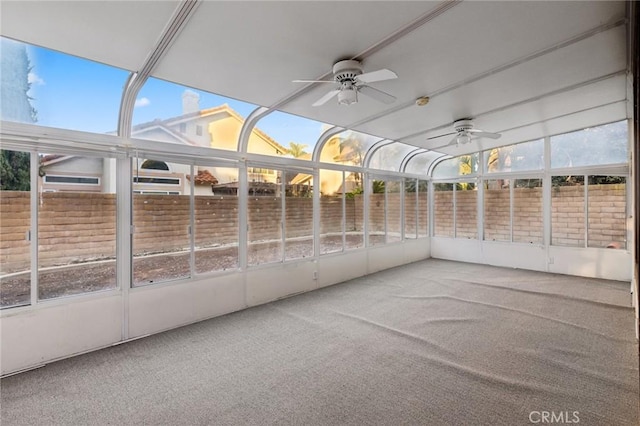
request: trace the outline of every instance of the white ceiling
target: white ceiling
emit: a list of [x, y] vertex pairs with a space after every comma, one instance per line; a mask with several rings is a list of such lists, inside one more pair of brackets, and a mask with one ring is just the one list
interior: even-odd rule
[[[263, 106], [419, 146], [454, 154], [525, 140], [627, 117], [626, 2], [594, 1], [429, 2], [425, 1], [318, 1], [286, 2], [201, 1], [153, 72], [153, 76]], [[1, 33], [5, 36], [134, 71], [141, 70], [181, 2], [171, 1], [63, 1], [1, 1]], [[346, 107], [331, 101], [320, 107], [310, 106], [327, 91], [329, 85], [297, 84], [291, 80], [326, 77], [335, 61], [348, 58], [363, 59], [365, 72], [388, 67], [400, 78], [373, 85], [398, 97], [390, 106], [361, 96], [359, 103]], [[480, 140], [468, 145], [443, 147], [451, 137], [428, 139], [452, 131], [453, 120], [473, 116], [477, 128], [504, 133], [500, 141]], [[425, 107], [415, 106], [415, 98], [426, 95], [432, 99]]]

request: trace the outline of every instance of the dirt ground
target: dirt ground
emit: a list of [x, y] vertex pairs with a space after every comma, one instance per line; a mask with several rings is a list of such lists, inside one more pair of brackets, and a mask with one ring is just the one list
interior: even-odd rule
[[[51, 268], [39, 271], [38, 278], [39, 299], [49, 299], [116, 288], [116, 260], [81, 263]], [[175, 252], [133, 258], [133, 287], [170, 280], [190, 277], [190, 257], [188, 252]], [[238, 268], [238, 246], [221, 247], [197, 250], [195, 257], [195, 273], [201, 274]], [[6, 307], [26, 305], [30, 303], [30, 271], [6, 276], [0, 279], [0, 307]], [[257, 243], [249, 245], [248, 256], [249, 265], [254, 265], [282, 261], [282, 243], [277, 241]], [[313, 256], [313, 243], [311, 239], [297, 239], [293, 241], [287, 241], [285, 252], [286, 259], [295, 259]], [[340, 251], [342, 247], [342, 236], [321, 236], [321, 253]], [[346, 239], [346, 248], [362, 247], [362, 235], [348, 235]], [[376, 236], [370, 241], [375, 244], [384, 240], [384, 236]]]

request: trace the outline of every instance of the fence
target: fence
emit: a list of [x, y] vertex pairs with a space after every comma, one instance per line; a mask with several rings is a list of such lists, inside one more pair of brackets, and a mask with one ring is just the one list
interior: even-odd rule
[[[39, 267], [43, 267], [115, 257], [116, 203], [115, 194], [55, 192], [39, 194]], [[135, 231], [133, 241], [134, 254], [182, 250], [189, 246], [190, 201], [188, 196], [174, 195], [135, 194], [133, 204]], [[30, 226], [30, 201], [28, 192], [4, 191], [0, 195], [0, 270], [3, 274], [30, 269], [30, 249], [27, 237]], [[624, 184], [588, 185], [588, 246], [605, 247], [613, 242], [625, 247], [626, 219], [626, 190]], [[195, 196], [195, 245], [200, 247], [238, 243], [238, 199], [231, 196]], [[584, 246], [585, 232], [585, 206], [583, 185], [552, 188], [552, 232], [554, 244]], [[513, 241], [542, 242], [542, 188], [514, 188]], [[281, 238], [281, 199], [274, 197], [249, 197], [248, 212], [250, 242]], [[509, 241], [509, 190], [485, 190], [485, 238]], [[313, 227], [313, 202], [311, 198], [286, 197], [286, 238], [311, 236]], [[476, 219], [477, 190], [457, 191], [456, 198], [457, 237], [477, 238]], [[436, 236], [453, 236], [453, 191], [435, 191], [434, 215]], [[342, 202], [340, 198], [323, 197], [320, 201], [320, 234], [339, 233], [342, 228]], [[345, 200], [345, 223], [347, 232], [363, 230], [363, 198], [359, 195]], [[386, 200], [387, 233], [400, 234], [401, 193], [389, 193]], [[369, 221], [370, 231], [384, 231], [385, 194], [371, 194]], [[415, 193], [406, 193], [405, 225], [408, 230], [415, 229]], [[418, 223], [420, 229], [426, 229], [426, 194], [419, 194]]]

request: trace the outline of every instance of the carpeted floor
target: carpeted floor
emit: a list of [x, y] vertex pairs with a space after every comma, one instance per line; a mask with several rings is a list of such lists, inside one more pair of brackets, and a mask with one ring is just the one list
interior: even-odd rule
[[56, 363], [1, 380], [1, 425], [202, 425], [285, 424], [308, 425], [524, 425], [534, 423], [576, 423], [583, 425], [635, 425], [639, 424], [638, 351], [628, 283], [579, 278], [430, 259], [323, 289]]

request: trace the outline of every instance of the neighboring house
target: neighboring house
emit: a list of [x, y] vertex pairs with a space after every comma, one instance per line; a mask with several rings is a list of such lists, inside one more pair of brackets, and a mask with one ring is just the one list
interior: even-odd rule
[[[183, 114], [179, 116], [135, 125], [132, 129], [132, 137], [185, 145], [208, 147], [224, 150], [236, 151], [238, 138], [245, 119], [226, 104], [203, 110], [199, 110], [199, 95], [187, 89], [183, 94]], [[41, 158], [42, 191], [115, 192], [115, 160], [109, 159], [60, 155], [46, 155]], [[153, 159], [140, 158], [133, 161], [133, 190], [137, 193], [151, 193], [185, 195], [191, 193], [190, 165], [176, 163], [167, 163]], [[212, 167], [194, 166], [194, 194], [199, 195], [224, 194], [237, 193], [238, 169], [230, 167]], [[355, 135], [345, 139], [337, 135], [328, 140], [322, 151], [320, 161], [350, 165], [360, 165], [364, 156], [363, 142]], [[341, 171], [323, 170], [322, 175], [321, 195], [332, 195], [349, 192], [361, 186], [361, 174], [348, 172], [343, 183]], [[248, 167], [249, 193], [265, 195], [277, 193], [276, 187], [280, 180], [276, 171], [266, 168]], [[248, 151], [252, 153], [283, 156], [289, 151], [255, 126], [249, 137]], [[313, 188], [313, 178], [310, 174], [288, 175], [287, 179], [288, 191], [307, 193]], [[298, 158], [311, 160], [311, 154], [305, 153]]]
[[[132, 128], [132, 137], [142, 139], [236, 151], [238, 138], [245, 119], [226, 104], [216, 107], [203, 110], [199, 110], [199, 95], [188, 90], [183, 93], [183, 114], [177, 117], [149, 122], [137, 125]], [[115, 192], [115, 161], [110, 159], [57, 155], [46, 155], [41, 158], [42, 191], [64, 191]], [[133, 191], [139, 193], [189, 194], [191, 186], [189, 179], [191, 166], [177, 163], [167, 163], [153, 159], [137, 159], [133, 165]], [[213, 185], [232, 185], [238, 181], [238, 169], [225, 167], [209, 167], [195, 166], [194, 193], [198, 195], [209, 195], [213, 193]], [[251, 152], [269, 155], [284, 155], [288, 151], [260, 129], [254, 128], [249, 138], [249, 148]], [[257, 168], [248, 168], [249, 183], [276, 183], [277, 176], [272, 170]]]
[[56, 192], [60, 191], [69, 192], [114, 192], [112, 188], [108, 188], [108, 181], [116, 177], [111, 175], [111, 171], [109, 167], [109, 160], [105, 161], [101, 158], [83, 157], [64, 155], [45, 155], [40, 158], [40, 172], [41, 180], [40, 184], [43, 192]]
[[[320, 154], [320, 162], [335, 163], [349, 165], [360, 165], [364, 157], [364, 150], [360, 147], [362, 143], [356, 143], [357, 139], [352, 138], [344, 139], [339, 134], [330, 138], [325, 144]], [[330, 196], [347, 192], [352, 192], [357, 188], [361, 187], [361, 173], [346, 172], [344, 182], [341, 171], [329, 170], [323, 170], [322, 175], [320, 191], [323, 196]]]

